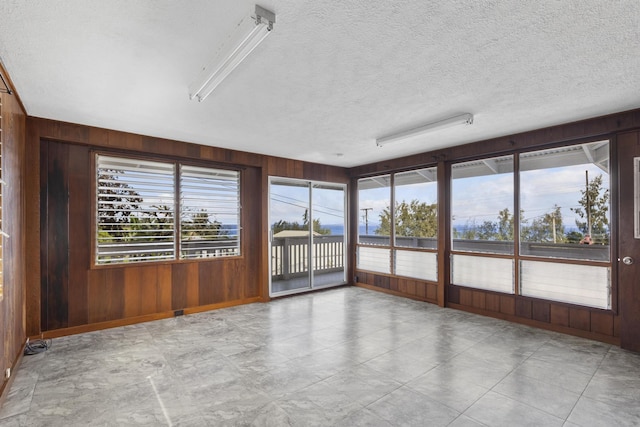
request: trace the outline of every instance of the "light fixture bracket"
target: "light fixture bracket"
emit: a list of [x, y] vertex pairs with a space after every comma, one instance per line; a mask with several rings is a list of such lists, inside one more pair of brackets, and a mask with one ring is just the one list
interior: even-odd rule
[[189, 88], [189, 96], [191, 100], [204, 101], [226, 78], [272, 31], [276, 18], [275, 13], [255, 4], [255, 16], [241, 20], [236, 29], [227, 42], [223, 43], [213, 60], [203, 68], [198, 78]]
[[273, 28], [273, 25], [276, 21], [276, 14], [258, 5], [255, 5], [255, 15], [256, 25], [261, 24], [263, 19], [267, 21], [268, 29], [270, 32]]

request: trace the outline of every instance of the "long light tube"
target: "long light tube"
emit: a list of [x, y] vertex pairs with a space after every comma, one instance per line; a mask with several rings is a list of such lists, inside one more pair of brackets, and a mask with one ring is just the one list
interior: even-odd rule
[[473, 122], [473, 115], [469, 113], [466, 113], [461, 115], [456, 116], [439, 121], [426, 124], [422, 126], [386, 136], [376, 139], [376, 145], [380, 147], [392, 143], [398, 142], [432, 132], [458, 125], [471, 125]]
[[200, 102], [204, 101], [223, 80], [270, 34], [275, 22], [275, 14], [257, 5], [255, 5], [255, 17], [242, 19], [230, 40], [220, 49], [212, 62], [204, 68], [196, 82], [189, 87], [190, 100], [196, 99]]

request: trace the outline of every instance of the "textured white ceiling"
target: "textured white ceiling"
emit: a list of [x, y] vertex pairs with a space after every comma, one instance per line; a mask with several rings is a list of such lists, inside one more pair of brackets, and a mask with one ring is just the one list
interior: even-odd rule
[[[255, 3], [244, 0], [107, 0], [63, 0], [43, 1], [1, 0], [0, 5], [0, 57], [13, 80], [29, 115], [215, 146], [348, 167], [640, 107], [640, 1], [563, 0], [519, 1], [365, 0], [269, 0], [258, 3], [278, 15], [274, 31], [202, 104], [188, 99], [188, 87], [240, 20], [252, 11]], [[374, 138], [466, 111], [475, 114], [474, 125], [448, 129], [429, 136], [379, 148]]]

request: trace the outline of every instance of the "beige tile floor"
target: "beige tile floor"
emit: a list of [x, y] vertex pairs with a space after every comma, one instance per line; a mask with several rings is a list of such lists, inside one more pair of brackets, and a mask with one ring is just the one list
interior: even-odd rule
[[357, 288], [346, 287], [272, 301], [56, 339], [48, 352], [24, 358], [0, 415], [0, 426], [227, 426], [636, 426], [640, 425], [640, 355], [601, 343], [540, 330]]

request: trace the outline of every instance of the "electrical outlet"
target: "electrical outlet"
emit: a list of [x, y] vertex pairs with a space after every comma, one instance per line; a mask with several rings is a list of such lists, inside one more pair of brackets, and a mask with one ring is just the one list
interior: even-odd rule
[[11, 375], [11, 368], [7, 368], [5, 372], [5, 379], [9, 379]]

